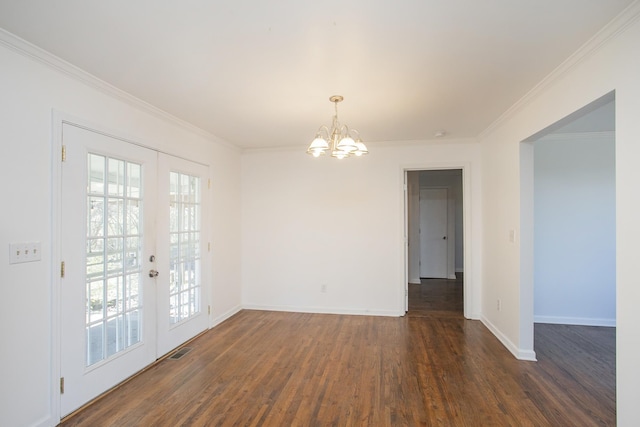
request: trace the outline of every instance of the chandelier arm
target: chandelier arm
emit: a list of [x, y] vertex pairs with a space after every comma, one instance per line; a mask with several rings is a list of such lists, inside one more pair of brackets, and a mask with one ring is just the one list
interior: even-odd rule
[[[317, 134], [316, 132], [316, 137], [322, 136], [327, 136], [326, 137], [325, 139], [328, 141], [330, 137], [331, 133], [329, 129], [326, 125], [321, 125], [318, 129]], [[324, 131], [324, 135], [323, 135], [323, 131]]]

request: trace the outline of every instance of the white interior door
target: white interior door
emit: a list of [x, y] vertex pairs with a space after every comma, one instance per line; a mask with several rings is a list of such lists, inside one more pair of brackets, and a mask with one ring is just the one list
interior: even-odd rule
[[60, 365], [64, 388], [61, 392], [61, 415], [66, 415], [154, 361], [156, 356], [156, 334], [155, 330], [156, 300], [154, 280], [146, 273], [155, 266], [149, 260], [155, 250], [155, 222], [153, 213], [156, 205], [156, 152], [68, 124], [63, 124], [63, 140], [66, 150], [66, 160], [62, 166], [61, 201], [61, 258], [64, 263], [64, 276], [61, 280], [60, 298], [61, 352]]
[[157, 359], [207, 328], [208, 324], [208, 296], [204, 284], [208, 283], [209, 262], [207, 217], [208, 167], [168, 155], [73, 125], [64, 123], [63, 138], [66, 154], [61, 173], [61, 258], [64, 263], [64, 276], [61, 280], [60, 299], [60, 372], [64, 386], [60, 394], [61, 416], [66, 415], [152, 363]]
[[420, 276], [424, 278], [447, 278], [447, 264], [448, 242], [447, 232], [448, 216], [447, 212], [448, 194], [448, 189], [433, 189], [420, 189]]

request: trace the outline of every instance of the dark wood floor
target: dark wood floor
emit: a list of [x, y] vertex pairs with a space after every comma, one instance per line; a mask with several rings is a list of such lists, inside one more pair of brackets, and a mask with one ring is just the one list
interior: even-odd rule
[[413, 317], [421, 317], [452, 318], [463, 319], [463, 285], [462, 278], [461, 276], [456, 280], [422, 279], [420, 284], [409, 284], [409, 305], [408, 316]]
[[243, 311], [189, 344], [194, 349], [178, 361], [164, 360], [64, 422], [65, 426], [615, 426], [615, 329], [550, 325], [536, 325], [535, 334], [538, 362], [517, 361], [480, 322], [465, 320], [462, 315], [461, 284], [454, 281], [431, 282], [410, 287], [410, 312], [402, 318]]

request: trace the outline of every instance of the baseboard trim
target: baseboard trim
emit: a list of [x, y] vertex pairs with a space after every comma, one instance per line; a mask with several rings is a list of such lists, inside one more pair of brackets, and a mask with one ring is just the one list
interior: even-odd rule
[[589, 326], [612, 327], [616, 327], [616, 319], [594, 318], [560, 317], [562, 316], [544, 316], [536, 315], [534, 318], [534, 323], [553, 324], [575, 325], [580, 326]]
[[35, 427], [47, 427], [59, 424], [59, 422], [55, 422], [53, 416], [46, 416], [36, 421], [32, 424], [31, 425]]
[[483, 315], [480, 320], [496, 337], [518, 360], [529, 361], [537, 361], [535, 353], [536, 352], [532, 350], [522, 349], [519, 348], [513, 343], [494, 325], [485, 317]]
[[209, 329], [213, 328], [228, 319], [242, 310], [242, 306], [238, 305], [229, 310], [222, 314], [211, 319]]
[[379, 310], [357, 309], [322, 307], [309, 307], [287, 306], [278, 306], [254, 304], [244, 304], [242, 309], [253, 310], [289, 312], [324, 314], [357, 315], [372, 316], [395, 317], [404, 316], [405, 312], [400, 312], [388, 310]]
[[470, 314], [465, 314], [465, 318], [469, 320], [476, 320], [481, 321], [481, 315], [477, 313], [468, 313]]

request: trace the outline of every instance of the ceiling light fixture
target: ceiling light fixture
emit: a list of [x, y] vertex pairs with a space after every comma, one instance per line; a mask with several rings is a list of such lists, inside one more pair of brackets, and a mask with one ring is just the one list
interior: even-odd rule
[[335, 115], [333, 116], [331, 129], [324, 125], [319, 128], [314, 139], [307, 150], [307, 153], [317, 157], [324, 154], [329, 151], [332, 157], [342, 159], [354, 155], [358, 157], [369, 153], [367, 148], [360, 138], [359, 132], [354, 129], [349, 129], [347, 125], [341, 125], [338, 120], [338, 115], [337, 104], [344, 100], [343, 96], [335, 95], [328, 99], [335, 104]]

